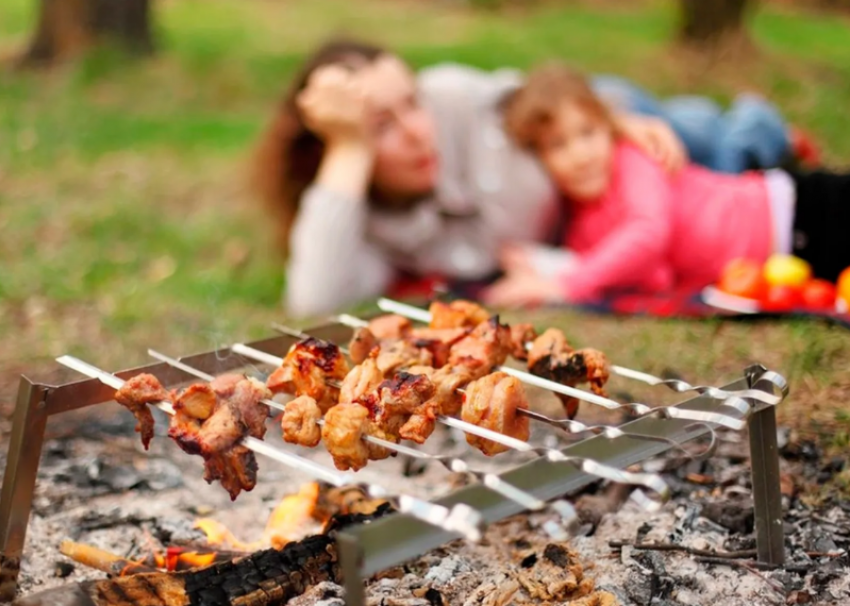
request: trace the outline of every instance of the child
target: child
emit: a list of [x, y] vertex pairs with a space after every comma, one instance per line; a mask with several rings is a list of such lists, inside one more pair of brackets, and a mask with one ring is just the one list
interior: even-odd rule
[[812, 264], [814, 275], [834, 281], [850, 263], [850, 240], [843, 231], [850, 227], [850, 176], [817, 173], [800, 175], [778, 170], [738, 175], [719, 174], [690, 164], [676, 174], [668, 174], [638, 149], [621, 139], [605, 105], [595, 96], [584, 78], [566, 67], [554, 64], [534, 71], [522, 87], [505, 100], [506, 129], [515, 141], [537, 155], [564, 197], [567, 220], [563, 243], [570, 251], [528, 246], [512, 246], [501, 257], [507, 276], [486, 291], [485, 298], [492, 305], [518, 305], [544, 302], [592, 300], [615, 290], [661, 291], [674, 288], [697, 289], [716, 282], [728, 261], [741, 256], [762, 262], [773, 253], [795, 254]]

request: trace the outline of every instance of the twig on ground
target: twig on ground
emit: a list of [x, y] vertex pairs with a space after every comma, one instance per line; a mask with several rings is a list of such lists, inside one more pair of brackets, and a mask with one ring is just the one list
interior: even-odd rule
[[757, 549], [727, 552], [708, 550], [704, 550], [677, 544], [669, 543], [637, 543], [629, 541], [609, 541], [609, 547], [616, 548], [621, 548], [625, 546], [630, 546], [636, 549], [644, 550], [667, 551], [679, 551], [687, 553], [691, 555], [722, 559], [733, 559], [750, 558], [757, 555]]

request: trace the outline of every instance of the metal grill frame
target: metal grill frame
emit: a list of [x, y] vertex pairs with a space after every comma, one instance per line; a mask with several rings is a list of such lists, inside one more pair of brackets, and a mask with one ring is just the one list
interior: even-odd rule
[[[0, 602], [14, 600], [48, 417], [114, 400], [114, 390], [94, 378], [54, 385], [34, 381], [22, 374], [20, 382], [0, 501]], [[352, 606], [365, 605], [364, 580], [377, 572], [419, 557], [432, 549], [461, 537], [435, 529], [407, 515], [394, 514], [372, 523], [349, 528], [337, 536], [338, 552], [343, 573], [347, 603]], [[781, 566], [785, 560], [775, 408], [752, 400], [753, 410], [748, 421], [758, 561]], [[545, 500], [574, 491], [597, 479], [571, 465], [538, 459], [499, 474], [507, 481]], [[563, 448], [563, 454], [586, 457], [620, 468], [637, 463], [670, 449], [666, 444], [624, 437], [613, 439], [595, 436]], [[520, 506], [481, 485], [474, 483], [435, 502], [448, 506], [463, 502], [481, 511], [487, 524], [521, 512]], [[645, 417], [620, 426], [624, 430], [667, 437], [682, 442], [708, 433], [708, 428], [687, 421]], [[225, 348], [180, 358], [182, 362], [209, 373], [218, 374], [246, 366], [245, 359]], [[124, 380], [143, 372], [153, 374], [166, 386], [187, 381], [185, 372], [160, 362], [113, 373]], [[772, 386], [759, 380], [766, 369], [756, 364], [746, 369], [743, 377], [721, 388], [726, 390], [761, 389], [772, 394]], [[335, 322], [308, 329], [312, 336], [340, 343], [350, 339], [351, 329]], [[297, 339], [284, 335], [247, 343], [252, 347], [282, 357]], [[719, 401], [703, 395], [676, 404], [682, 408], [736, 415]]]

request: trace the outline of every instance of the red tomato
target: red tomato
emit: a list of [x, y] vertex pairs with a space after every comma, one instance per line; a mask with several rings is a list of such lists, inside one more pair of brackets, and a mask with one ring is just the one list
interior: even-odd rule
[[761, 299], [764, 295], [767, 288], [761, 265], [755, 261], [742, 258], [738, 258], [731, 261], [725, 266], [718, 284], [720, 290], [729, 294], [752, 299]]
[[836, 292], [836, 288], [831, 282], [821, 279], [815, 279], [806, 283], [803, 287], [801, 294], [801, 300], [804, 307], [811, 308], [830, 309], [835, 306]]
[[791, 310], [800, 303], [800, 289], [785, 285], [774, 285], [769, 287], [761, 301], [762, 308], [767, 311], [784, 311]]

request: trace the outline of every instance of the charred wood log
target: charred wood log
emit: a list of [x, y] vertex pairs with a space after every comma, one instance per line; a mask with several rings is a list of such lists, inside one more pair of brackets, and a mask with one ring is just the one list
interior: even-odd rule
[[149, 573], [111, 579], [81, 583], [43, 592], [18, 600], [14, 606], [282, 606], [314, 585], [323, 581], [339, 582], [341, 577], [336, 551], [335, 538], [336, 532], [350, 524], [365, 523], [384, 516], [392, 510], [388, 503], [368, 515], [358, 514], [334, 517], [326, 529], [327, 534], [313, 536], [287, 545], [281, 550], [267, 549], [237, 560], [218, 564], [198, 570], [178, 573]]

